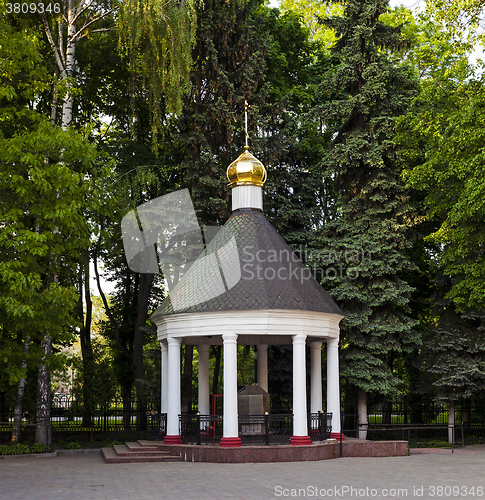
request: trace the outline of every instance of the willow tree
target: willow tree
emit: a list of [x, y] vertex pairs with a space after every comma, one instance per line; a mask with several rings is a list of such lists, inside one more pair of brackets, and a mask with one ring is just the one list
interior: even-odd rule
[[420, 340], [413, 321], [406, 313], [412, 288], [404, 280], [405, 274], [414, 268], [406, 252], [410, 245], [407, 232], [411, 214], [406, 193], [401, 183], [396, 150], [393, 140], [395, 119], [407, 109], [415, 89], [415, 83], [406, 70], [391, 63], [388, 55], [404, 44], [398, 28], [384, 24], [380, 16], [388, 10], [388, 0], [346, 0], [343, 16], [325, 19], [325, 25], [335, 30], [338, 39], [333, 49], [342, 61], [322, 84], [322, 91], [333, 99], [318, 109], [318, 118], [325, 122], [327, 130], [332, 133], [333, 141], [321, 160], [323, 173], [335, 181], [338, 216], [325, 226], [320, 239], [321, 251], [319, 264], [324, 270], [324, 282], [347, 316], [342, 323], [341, 342], [342, 375], [348, 384], [357, 388], [359, 420], [364, 429], [367, 422], [367, 393], [389, 395], [396, 391], [399, 381], [393, 374], [392, 362], [402, 351], [416, 345]]
[[[143, 79], [149, 96], [148, 100], [151, 114], [152, 138], [154, 149], [158, 148], [157, 138], [167, 112], [178, 115], [182, 110], [183, 96], [188, 92], [190, 84], [189, 79], [192, 66], [192, 51], [195, 40], [197, 17], [196, 0], [183, 0], [179, 2], [167, 2], [163, 0], [151, 0], [147, 2], [140, 2], [136, 0], [128, 0], [121, 3], [117, 27], [120, 35], [120, 48], [129, 56], [132, 75], [132, 96], [134, 96], [135, 81], [140, 75]], [[132, 110], [134, 119], [134, 104]]]

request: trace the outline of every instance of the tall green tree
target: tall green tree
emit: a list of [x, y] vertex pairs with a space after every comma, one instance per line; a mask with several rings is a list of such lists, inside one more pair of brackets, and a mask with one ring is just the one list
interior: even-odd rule
[[412, 288], [402, 278], [414, 267], [406, 252], [411, 244], [407, 233], [412, 216], [405, 190], [400, 178], [396, 147], [393, 142], [395, 118], [405, 112], [417, 87], [410, 71], [389, 62], [389, 54], [403, 45], [400, 28], [387, 25], [379, 17], [388, 10], [388, 0], [349, 0], [344, 3], [343, 16], [326, 19], [325, 24], [336, 31], [337, 41], [333, 49], [342, 61], [322, 84], [322, 91], [334, 98], [329, 103], [319, 107], [316, 116], [324, 121], [333, 136], [333, 141], [321, 160], [322, 172], [335, 180], [337, 217], [326, 225], [320, 236], [320, 264], [325, 267], [323, 281], [346, 314], [341, 326], [341, 372], [347, 383], [358, 388], [359, 424], [367, 424], [367, 393], [392, 394], [401, 382], [393, 375], [392, 361], [396, 356], [420, 343], [420, 337], [415, 328], [416, 322], [408, 316], [407, 309]]
[[87, 191], [86, 177], [96, 153], [81, 133], [63, 131], [50, 124], [49, 117], [42, 113], [42, 97], [48, 91], [50, 80], [46, 58], [43, 52], [42, 38], [37, 26], [24, 16], [4, 15], [1, 20], [2, 60], [10, 63], [2, 67], [2, 115], [0, 135], [2, 158], [1, 183], [2, 201], [1, 205], [2, 285], [2, 330], [11, 339], [15, 339], [22, 354], [17, 370], [12, 370], [20, 380], [17, 392], [16, 416], [21, 418], [22, 382], [25, 378], [25, 367], [39, 368], [36, 440], [45, 442], [50, 413], [50, 393], [49, 370], [55, 368], [55, 345], [68, 340], [73, 330], [72, 308], [77, 296], [69, 279], [77, 258], [88, 243], [89, 233], [82, 212]]
[[310, 30], [311, 39], [321, 44], [324, 49], [329, 50], [336, 40], [334, 31], [321, 23], [320, 20], [326, 17], [340, 15], [342, 12], [341, 2], [334, 4], [327, 2], [313, 2], [309, 0], [282, 0], [279, 7], [285, 12], [289, 11], [296, 13], [302, 17], [303, 24]]
[[418, 360], [429, 385], [430, 397], [448, 401], [450, 424], [454, 423], [454, 402], [461, 398], [470, 399], [482, 391], [484, 362], [482, 320], [484, 304], [482, 220], [484, 212], [484, 186], [482, 150], [484, 144], [482, 130], [484, 102], [483, 79], [476, 76], [468, 60], [470, 45], [451, 30], [443, 35], [442, 24], [428, 15], [421, 31], [427, 41], [425, 54], [426, 70], [421, 73], [420, 91], [408, 113], [399, 120], [397, 139], [402, 146], [404, 165], [404, 177], [410, 187], [416, 191], [427, 226], [423, 244], [428, 247], [429, 262], [433, 262], [436, 291], [432, 297], [434, 305], [425, 333], [425, 341]]

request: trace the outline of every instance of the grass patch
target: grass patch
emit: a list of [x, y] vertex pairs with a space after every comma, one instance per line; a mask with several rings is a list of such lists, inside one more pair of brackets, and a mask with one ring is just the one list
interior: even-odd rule
[[[452, 444], [445, 440], [441, 439], [435, 439], [422, 440], [418, 440], [417, 445], [418, 448], [451, 448]], [[413, 446], [414, 444], [412, 440], [411, 441], [411, 445]], [[457, 445], [457, 443], [455, 443], [455, 448]]]

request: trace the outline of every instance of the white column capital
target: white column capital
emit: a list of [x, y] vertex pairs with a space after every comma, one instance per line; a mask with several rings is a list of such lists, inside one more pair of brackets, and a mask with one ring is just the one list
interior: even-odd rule
[[339, 339], [337, 338], [330, 337], [324, 340], [326, 341], [327, 347], [334, 347], [338, 348], [339, 344]]
[[169, 336], [167, 338], [167, 343], [169, 347], [173, 345], [173, 346], [180, 345], [181, 341], [181, 339], [177, 337], [173, 337]]
[[306, 342], [307, 335], [305, 334], [300, 333], [292, 336], [293, 345], [298, 344], [298, 345], [305, 344]]
[[232, 332], [227, 332], [223, 334], [222, 333], [223, 344], [230, 344], [232, 343], [237, 344], [237, 340], [238, 336], [236, 333]]

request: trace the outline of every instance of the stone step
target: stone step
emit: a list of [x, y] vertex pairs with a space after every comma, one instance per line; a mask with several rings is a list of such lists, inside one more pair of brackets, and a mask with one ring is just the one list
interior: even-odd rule
[[114, 445], [113, 447], [115, 451], [118, 455], [145, 455], [149, 456], [156, 455], [167, 455], [171, 454], [167, 451], [160, 451], [156, 449], [151, 449], [153, 448], [147, 449], [141, 446], [135, 447], [129, 447], [126, 445]]
[[[102, 454], [106, 463], [125, 463], [148, 462], [172, 462], [181, 461], [183, 457], [177, 456], [173, 456], [166, 452], [160, 452], [156, 454], [150, 453], [145, 454], [122, 451], [120, 454], [114, 446], [113, 448], [102, 448]], [[116, 446], [122, 448], [122, 445], [114, 445]]]
[[162, 441], [155, 441], [141, 440], [137, 440], [136, 443], [137, 443], [141, 446], [148, 448], [152, 448], [159, 449], [157, 448], [165, 443]]

